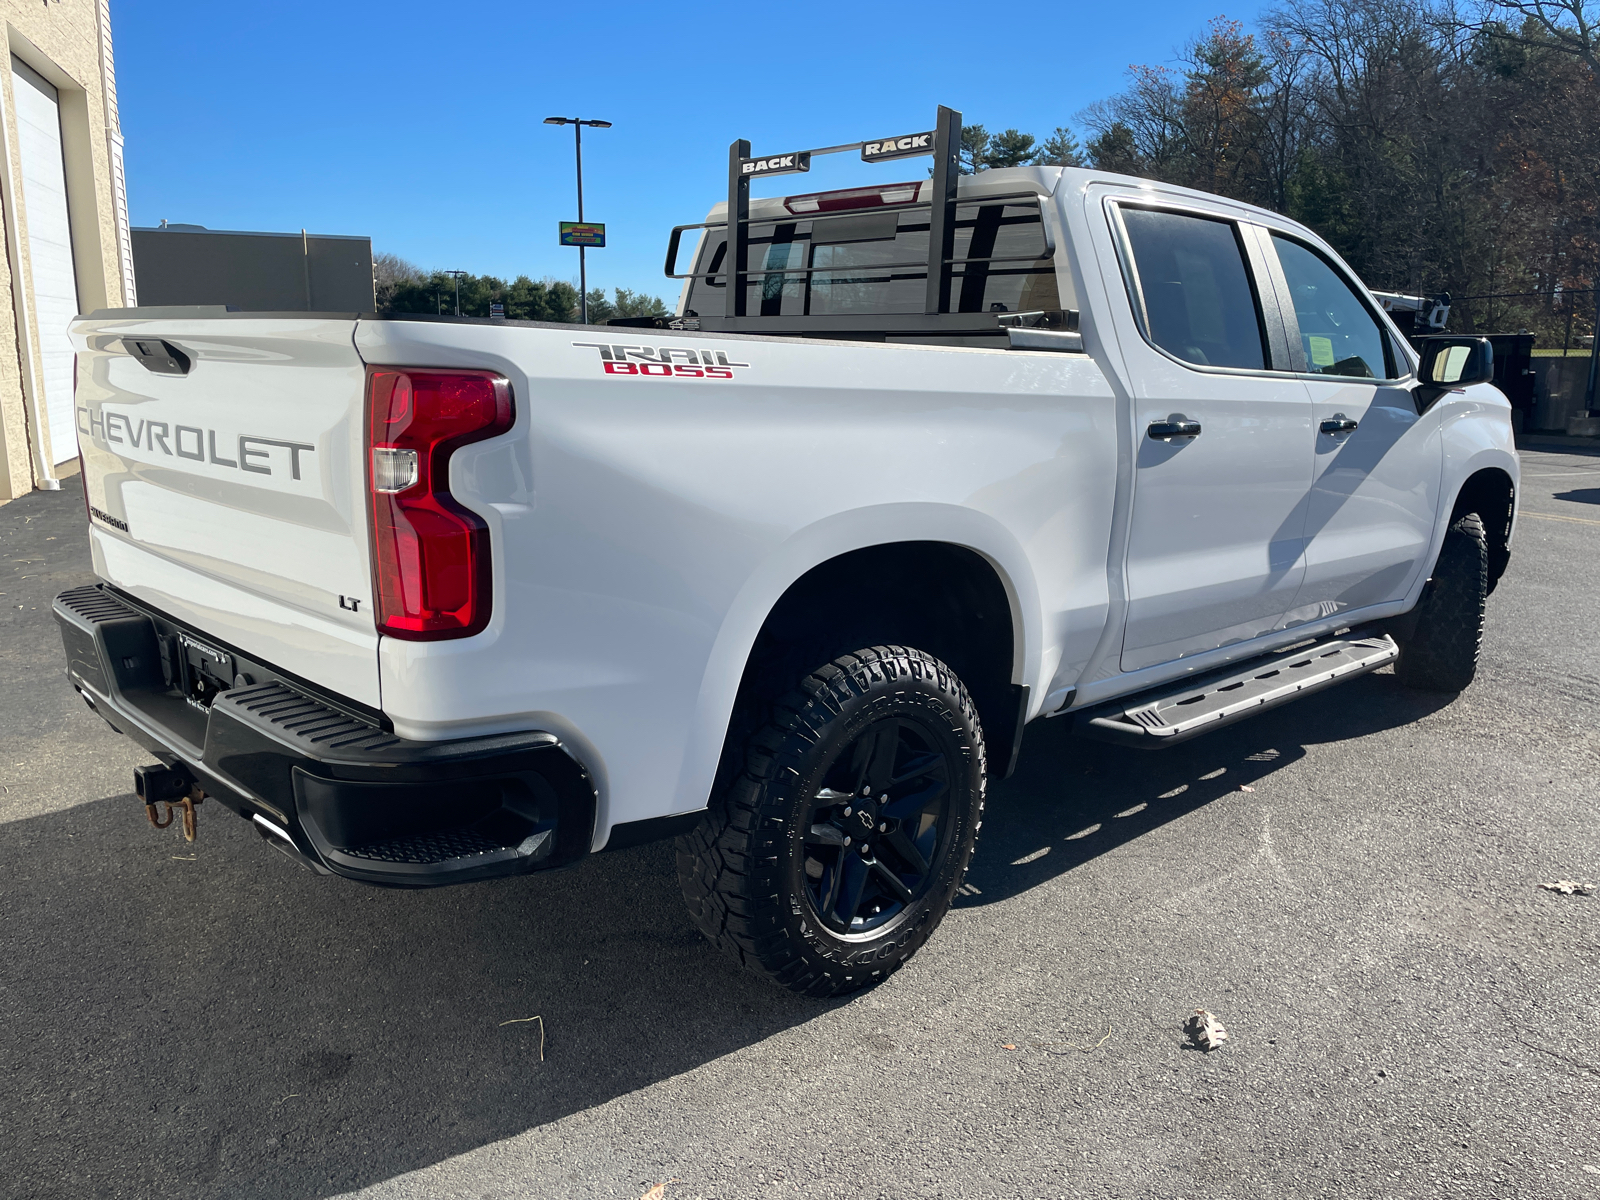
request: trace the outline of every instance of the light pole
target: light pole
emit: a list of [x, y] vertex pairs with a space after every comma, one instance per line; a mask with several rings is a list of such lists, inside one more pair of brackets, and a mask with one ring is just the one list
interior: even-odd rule
[[455, 316], [460, 317], [459, 293], [460, 280], [466, 273], [464, 270], [448, 270], [441, 273], [455, 277]]
[[[578, 220], [581, 224], [584, 220], [581, 157], [581, 127], [609, 128], [613, 124], [608, 121], [561, 117], [547, 117], [544, 123], [554, 125], [570, 125], [574, 127], [575, 138]], [[585, 247], [580, 244], [580, 308], [582, 323], [588, 324]]]

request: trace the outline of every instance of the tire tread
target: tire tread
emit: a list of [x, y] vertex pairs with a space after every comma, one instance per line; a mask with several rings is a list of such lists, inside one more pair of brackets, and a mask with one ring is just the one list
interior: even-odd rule
[[[981, 826], [985, 771], [984, 745], [975, 707], [963, 684], [945, 664], [922, 651], [902, 646], [876, 646], [844, 654], [804, 675], [794, 687], [770, 705], [767, 720], [745, 739], [742, 772], [711, 805], [700, 825], [676, 842], [677, 872], [690, 916], [707, 938], [744, 967], [804, 996], [827, 997], [853, 991], [893, 974], [934, 931], [948, 906], [948, 899], [903, 940], [896, 953], [876, 961], [870, 970], [830, 970], [816, 963], [780, 919], [785, 899], [779, 886], [784, 830], [782, 784], [785, 773], [796, 773], [803, 750], [817, 740], [827, 722], [839, 716], [851, 700], [865, 696], [877, 685], [903, 678], [930, 679], [973, 732], [979, 780], [973, 839]], [[949, 892], [960, 886], [966, 863], [961, 864]]]
[[1479, 659], [1485, 623], [1489, 561], [1487, 535], [1482, 520], [1476, 512], [1459, 515], [1447, 531], [1438, 560], [1419, 604], [1413, 632], [1403, 643], [1395, 674], [1403, 685], [1423, 690], [1458, 693], [1473, 682]]

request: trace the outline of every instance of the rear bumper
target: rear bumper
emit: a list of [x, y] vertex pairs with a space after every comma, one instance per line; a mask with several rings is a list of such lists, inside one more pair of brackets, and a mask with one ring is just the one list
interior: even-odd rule
[[[378, 885], [429, 886], [516, 874], [563, 865], [590, 852], [597, 804], [589, 776], [551, 733], [531, 731], [443, 742], [417, 742], [397, 737], [363, 706], [324, 694], [102, 585], [63, 592], [54, 602], [71, 683], [97, 713], [169, 765], [184, 767], [206, 793], [253, 822], [264, 836], [317, 869]], [[185, 655], [185, 634], [214, 652], [205, 661], [206, 679], [195, 685], [193, 652]], [[219, 668], [235, 685], [219, 691], [213, 687]]]

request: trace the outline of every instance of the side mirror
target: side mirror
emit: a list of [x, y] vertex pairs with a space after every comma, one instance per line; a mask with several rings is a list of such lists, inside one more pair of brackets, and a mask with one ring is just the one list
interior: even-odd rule
[[1421, 355], [1417, 395], [1420, 407], [1425, 409], [1447, 392], [1486, 382], [1492, 382], [1494, 375], [1494, 357], [1492, 344], [1487, 337], [1434, 336], [1416, 339]]

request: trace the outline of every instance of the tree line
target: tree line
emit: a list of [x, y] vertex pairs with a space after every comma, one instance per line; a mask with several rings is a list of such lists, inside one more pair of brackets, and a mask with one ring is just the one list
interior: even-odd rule
[[[1600, 0], [1275, 0], [1251, 29], [1221, 16], [1176, 52], [1173, 64], [1131, 66], [1127, 88], [1074, 116], [1083, 140], [1061, 125], [1042, 141], [1014, 127], [992, 134], [982, 125], [964, 126], [959, 157], [962, 172], [1029, 164], [1086, 165], [1181, 184], [1277, 210], [1315, 229], [1376, 290], [1453, 295], [1451, 329], [1458, 332], [1535, 331], [1546, 348], [1593, 333], [1600, 243]], [[512, 319], [576, 321], [577, 291], [568, 281], [468, 276], [462, 280], [462, 312], [487, 317], [489, 303], [500, 299]], [[379, 255], [379, 306], [414, 312], [453, 311], [455, 280]], [[667, 312], [661, 299], [622, 290], [591, 293], [591, 320]]]
[[[506, 319], [572, 323], [581, 321], [578, 288], [568, 281], [549, 278], [534, 280], [523, 274], [508, 282], [495, 276], [463, 273], [459, 280], [460, 315], [489, 318], [492, 303], [502, 303]], [[392, 253], [374, 254], [375, 299], [378, 312], [455, 314], [458, 280], [446, 271], [424, 271]], [[661, 316], [669, 311], [663, 299], [618, 287], [608, 296], [604, 289], [595, 288], [588, 291], [589, 322], [599, 324], [616, 317]]]
[[1593, 332], [1600, 239], [1600, 0], [1484, 0], [1484, 7], [1465, 14], [1450, 0], [1277, 0], [1251, 29], [1222, 16], [1177, 51], [1174, 64], [1131, 66], [1126, 89], [1075, 115], [1084, 144], [1062, 127], [1042, 144], [1013, 128], [991, 137], [980, 125], [963, 131], [962, 170], [1029, 164], [1091, 165], [1193, 187], [1277, 210], [1315, 229], [1377, 290], [1454, 295], [1451, 329], [1460, 332], [1535, 331], [1546, 348]]

